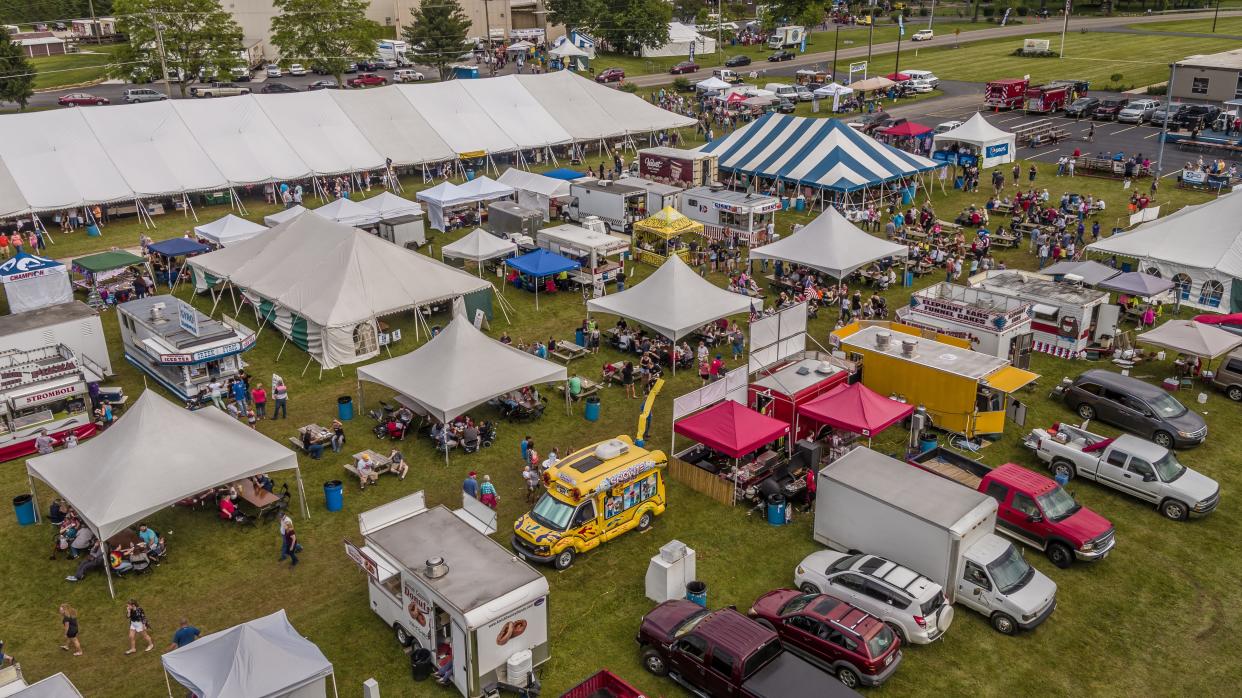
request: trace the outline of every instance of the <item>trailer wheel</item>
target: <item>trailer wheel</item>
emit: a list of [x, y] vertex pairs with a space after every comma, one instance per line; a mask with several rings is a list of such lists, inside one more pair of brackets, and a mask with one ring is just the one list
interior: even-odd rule
[[396, 640], [402, 648], [410, 646], [413, 641], [413, 638], [400, 623], [394, 623], [394, 632]]
[[557, 570], [564, 570], [572, 566], [575, 556], [574, 550], [572, 548], [568, 548], [557, 555], [554, 561], [554, 565]]
[[1017, 626], [1016, 622], [1013, 618], [1006, 614], [998, 612], [991, 617], [991, 624], [995, 630], [1004, 635], [1012, 635], [1016, 632]]

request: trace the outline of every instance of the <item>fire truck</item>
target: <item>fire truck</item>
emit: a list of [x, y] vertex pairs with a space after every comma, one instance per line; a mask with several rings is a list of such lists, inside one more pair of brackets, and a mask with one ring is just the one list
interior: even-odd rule
[[34, 349], [13, 349], [0, 352], [0, 461], [6, 461], [35, 453], [35, 440], [44, 430], [59, 444], [72, 432], [80, 441], [97, 433], [90, 409], [87, 374], [72, 350], [62, 343]]
[[1026, 90], [1024, 109], [1028, 114], [1035, 113], [1047, 114], [1063, 110], [1070, 101], [1071, 86], [1068, 84], [1054, 82], [1030, 87]]
[[985, 98], [984, 105], [989, 108], [1000, 109], [1015, 109], [1022, 108], [1029, 84], [1029, 78], [1009, 78], [987, 82], [985, 89]]

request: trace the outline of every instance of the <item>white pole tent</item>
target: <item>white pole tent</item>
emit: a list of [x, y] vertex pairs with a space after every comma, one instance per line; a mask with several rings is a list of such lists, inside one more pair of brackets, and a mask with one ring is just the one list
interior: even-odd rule
[[546, 222], [550, 221], [550, 204], [553, 199], [568, 198], [570, 194], [570, 182], [514, 168], [509, 168], [500, 175], [497, 181], [516, 190], [518, 204], [542, 211]]
[[[160, 656], [165, 674], [199, 698], [326, 698], [329, 682], [334, 698], [338, 696], [333, 665], [315, 644], [301, 635], [289, 622], [285, 609], [206, 636]], [[170, 698], [174, 695], [170, 682], [166, 681]]]
[[980, 113], [976, 112], [973, 116], [960, 126], [933, 136], [933, 153], [945, 150], [953, 144], [963, 144], [971, 146], [979, 160], [978, 165], [982, 170], [1014, 161], [1016, 157], [1016, 136], [990, 124]]
[[0, 696], [7, 698], [83, 698], [81, 694], [76, 687], [64, 673], [58, 673], [47, 677], [33, 684], [27, 684], [19, 673], [20, 688], [16, 683], [7, 683], [0, 687]]
[[444, 232], [446, 228], [444, 216], [444, 209], [469, 203], [467, 196], [460, 191], [461, 187], [451, 182], [446, 181], [416, 193], [416, 199], [425, 205], [429, 224], [433, 229]]
[[[67, 449], [29, 459], [26, 464], [31, 491], [35, 495], [34, 479], [44, 483], [67, 501], [102, 542], [138, 522], [184, 498], [255, 475], [293, 469], [304, 515], [310, 516], [297, 457], [292, 451], [214, 408], [189, 411], [148, 389], [110, 428], [73, 449]], [[110, 566], [105, 565], [110, 593], [112, 589]]]
[[264, 217], [264, 224], [270, 228], [292, 220], [311, 210], [303, 207], [302, 205], [295, 205]]
[[11, 313], [19, 313], [73, 301], [73, 291], [67, 266], [61, 262], [21, 252], [0, 265], [0, 281], [3, 285]]
[[460, 239], [441, 248], [441, 254], [443, 258], [454, 258], [472, 261], [479, 265], [479, 274], [482, 274], [482, 263], [488, 260], [509, 256], [517, 252], [518, 247], [515, 243], [498, 237], [480, 228], [476, 229]]
[[379, 222], [380, 216], [375, 210], [363, 204], [347, 198], [338, 198], [313, 210], [317, 214], [325, 218], [345, 225], [361, 227], [374, 225]]
[[201, 239], [206, 240], [218, 246], [226, 246], [246, 240], [266, 230], [266, 226], [253, 222], [230, 213], [212, 222], [196, 226], [193, 231]]
[[904, 263], [908, 255], [906, 246], [871, 235], [850, 222], [834, 207], [829, 207], [826, 211], [798, 231], [775, 242], [752, 249], [748, 255], [751, 260], [761, 259], [778, 260], [809, 267], [840, 280], [868, 263], [896, 256]]
[[385, 191], [373, 197], [363, 200], [358, 204], [373, 211], [381, 221], [411, 215], [420, 215], [424, 213], [423, 207], [419, 203], [404, 198], [390, 192]]
[[359, 229], [337, 223], [316, 215], [302, 215], [237, 245], [188, 260], [197, 277], [204, 275], [227, 281], [241, 289], [254, 306], [261, 320], [272, 323], [282, 334], [327, 369], [363, 361], [380, 354], [378, 318], [450, 300], [474, 292], [494, 289], [489, 282], [426, 256], [395, 245]]

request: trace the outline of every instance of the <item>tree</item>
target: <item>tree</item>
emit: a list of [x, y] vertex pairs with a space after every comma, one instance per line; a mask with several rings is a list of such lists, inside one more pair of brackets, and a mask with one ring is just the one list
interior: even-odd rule
[[[245, 62], [238, 56], [242, 48], [243, 35], [239, 26], [216, 0], [115, 0], [113, 6], [118, 18], [118, 31], [128, 36], [128, 44], [117, 52], [116, 61], [109, 70], [113, 77], [128, 80], [137, 73], [159, 80], [163, 77], [162, 69], [165, 64], [170, 78], [177, 79], [181, 95], [185, 96], [190, 81], [209, 74], [227, 77], [230, 71]], [[162, 34], [165, 61], [162, 66], [157, 33], [157, 27]]]
[[348, 65], [357, 59], [373, 56], [377, 49], [375, 41], [380, 35], [380, 25], [364, 16], [370, 4], [365, 0], [272, 0], [272, 5], [280, 13], [271, 20], [271, 42], [280, 49], [282, 66], [297, 62], [311, 65], [313, 69], [332, 76], [339, 84]]
[[823, 21], [825, 14], [825, 3], [821, 0], [777, 0], [767, 6], [764, 25], [772, 27], [783, 24], [791, 24], [811, 27]]
[[0, 44], [0, 101], [14, 102], [19, 105], [19, 110], [24, 110], [34, 91], [35, 71], [20, 45], [10, 40], [2, 40]]
[[409, 10], [414, 22], [402, 29], [402, 36], [410, 47], [410, 51], [421, 63], [436, 67], [441, 80], [448, 80], [450, 71], [448, 67], [464, 52], [468, 32], [471, 26], [471, 21], [457, 0], [437, 0], [433, 2], [422, 2], [419, 7]]
[[618, 52], [626, 52], [642, 47], [658, 47], [668, 42], [668, 25], [673, 13], [673, 7], [664, 0], [547, 0], [546, 5], [550, 13], [549, 19], [551, 23], [583, 30], [608, 43], [611, 49]]

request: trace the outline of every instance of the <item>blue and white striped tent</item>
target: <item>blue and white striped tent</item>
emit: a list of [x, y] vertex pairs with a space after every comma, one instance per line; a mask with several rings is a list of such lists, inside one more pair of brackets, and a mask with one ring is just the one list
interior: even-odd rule
[[846, 194], [942, 167], [941, 163], [893, 148], [849, 127], [839, 120], [799, 117], [770, 113], [729, 134], [703, 145], [701, 151], [718, 155], [720, 169], [738, 174], [774, 178], [804, 186]]

